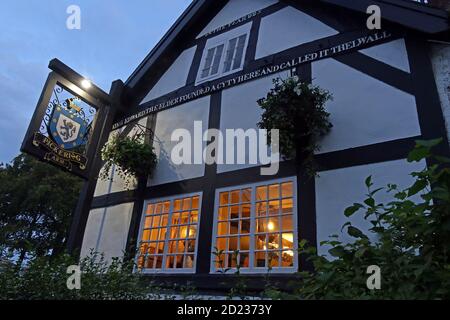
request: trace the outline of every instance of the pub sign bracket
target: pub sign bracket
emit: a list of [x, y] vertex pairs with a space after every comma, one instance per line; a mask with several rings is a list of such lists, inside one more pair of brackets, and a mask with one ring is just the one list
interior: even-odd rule
[[49, 67], [52, 71], [49, 75], [45, 84], [21, 147], [21, 151], [29, 154], [41, 160], [49, 163], [86, 180], [90, 177], [95, 156], [99, 150], [99, 142], [102, 135], [109, 130], [104, 130], [107, 108], [111, 108], [112, 104], [109, 95], [96, 86], [89, 83], [89, 88], [84, 88], [82, 84], [87, 81], [80, 75], [55, 58], [50, 62]]

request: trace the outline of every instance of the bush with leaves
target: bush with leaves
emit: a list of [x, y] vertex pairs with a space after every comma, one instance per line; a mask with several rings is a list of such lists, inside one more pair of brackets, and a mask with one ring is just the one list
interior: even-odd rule
[[[83, 259], [79, 263], [73, 258], [68, 255], [62, 255], [52, 259], [41, 257], [32, 259], [26, 267], [20, 269], [14, 264], [5, 265], [0, 270], [0, 300], [129, 300], [152, 299], [158, 298], [161, 289], [143, 284], [141, 274], [132, 272], [134, 265], [128, 262], [124, 262], [117, 258], [107, 262], [102, 255], [92, 253], [91, 255]], [[68, 290], [67, 281], [70, 276], [67, 272], [67, 268], [72, 265], [79, 265], [81, 270], [81, 290]]]
[[[362, 203], [356, 203], [345, 210], [345, 215], [349, 217], [359, 214], [372, 225], [367, 235], [349, 222], [343, 226], [350, 236], [356, 240], [352, 243], [343, 243], [335, 236], [321, 244], [331, 246], [329, 252], [335, 259], [331, 259], [315, 254], [315, 249], [308, 249], [305, 241], [300, 242], [300, 253], [309, 255], [315, 269], [314, 273], [302, 273], [304, 279], [297, 285], [296, 298], [309, 299], [450, 299], [450, 171], [449, 167], [450, 159], [432, 155], [431, 149], [440, 143], [441, 139], [430, 141], [418, 141], [415, 149], [409, 154], [408, 162], [416, 162], [427, 159], [429, 164], [423, 171], [411, 173], [415, 180], [411, 186], [401, 190], [397, 185], [391, 184], [384, 188], [375, 188], [371, 177], [366, 179], [367, 197]], [[366, 285], [368, 277], [367, 268], [373, 264], [381, 268], [381, 290], [369, 290]], [[387, 203], [378, 203], [375, 196], [381, 192], [387, 192], [393, 200]]]
[[145, 134], [136, 134], [131, 137], [129, 136], [122, 136], [119, 134], [114, 134], [102, 150], [102, 158], [105, 162], [105, 165], [101, 173], [100, 178], [107, 179], [112, 166], [116, 164], [116, 169], [119, 175], [124, 178], [137, 177], [147, 177], [152, 173], [157, 163], [157, 157], [152, 146], [144, 142]]
[[330, 114], [325, 109], [326, 102], [332, 99], [331, 93], [317, 86], [299, 81], [299, 77], [295, 76], [285, 80], [278, 78], [274, 80], [274, 88], [272, 88], [265, 98], [260, 99], [258, 102], [263, 111], [261, 121], [257, 124], [259, 128], [268, 130], [268, 144], [270, 145], [272, 139], [270, 130], [279, 129], [279, 148], [282, 155], [288, 158], [296, 159], [299, 165], [302, 165], [308, 169], [314, 170], [313, 158], [314, 152], [319, 150], [319, 142], [320, 138], [328, 134], [332, 127], [329, 118]]
[[[283, 292], [271, 284], [268, 276], [263, 297], [275, 299], [450, 299], [450, 159], [433, 154], [432, 149], [441, 143], [441, 139], [429, 141], [418, 141], [408, 157], [408, 162], [421, 162], [427, 159], [427, 164], [422, 171], [411, 173], [415, 181], [408, 187], [403, 189], [393, 183], [381, 188], [375, 187], [371, 176], [364, 181], [367, 189], [366, 199], [360, 203], [355, 203], [344, 211], [344, 215], [349, 218], [355, 215], [361, 215], [370, 225], [368, 232], [364, 232], [348, 221], [342, 228], [353, 238], [353, 242], [347, 243], [341, 242], [338, 236], [331, 236], [330, 240], [322, 242], [321, 246], [330, 246], [329, 256], [321, 256], [303, 240], [299, 244], [299, 254], [307, 256], [314, 266], [314, 272], [300, 272], [301, 280], [291, 282], [290, 286], [294, 288], [293, 292]], [[381, 273], [381, 290], [371, 290], [367, 288], [368, 266], [379, 266]], [[391, 200], [386, 203], [377, 202], [377, 196], [385, 192]]]

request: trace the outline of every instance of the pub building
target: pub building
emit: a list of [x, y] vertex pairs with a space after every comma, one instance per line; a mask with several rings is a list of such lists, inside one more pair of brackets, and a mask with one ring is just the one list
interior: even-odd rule
[[[131, 136], [143, 127], [152, 132], [152, 142], [158, 157], [157, 167], [150, 177], [141, 177], [130, 185], [112, 168], [107, 179], [91, 179], [93, 194], [84, 198], [89, 209], [76, 213], [69, 240], [73, 250], [78, 249], [84, 257], [92, 250], [103, 253], [106, 258], [127, 257], [135, 260], [138, 268], [150, 279], [168, 283], [192, 281], [198, 288], [214, 290], [232, 283], [237, 262], [241, 273], [252, 279], [255, 289], [270, 270], [270, 276], [285, 284], [298, 271], [311, 269], [310, 264], [297, 254], [298, 240], [305, 239], [323, 255], [328, 249], [319, 243], [338, 233], [344, 241], [351, 241], [340, 229], [346, 221], [344, 208], [364, 199], [366, 177], [372, 175], [377, 187], [392, 183], [405, 187], [412, 182], [411, 172], [423, 170], [427, 163], [407, 163], [406, 158], [418, 139], [444, 138], [438, 152], [449, 154], [450, 112], [449, 90], [450, 62], [448, 3], [440, 1], [440, 8], [412, 1], [400, 0], [367, 1], [327, 0], [320, 1], [232, 0], [194, 0], [156, 46], [131, 75], [115, 98], [122, 110], [114, 119], [112, 132]], [[334, 99], [326, 104], [334, 128], [321, 142], [321, 148], [314, 156], [320, 170], [315, 178], [298, 169], [290, 160], [280, 160], [278, 174], [271, 176], [260, 175], [261, 164], [174, 164], [171, 159], [172, 148], [178, 143], [170, 140], [174, 130], [182, 128], [194, 134], [195, 121], [201, 122], [203, 132], [208, 129], [256, 129], [262, 113], [257, 101], [267, 95], [275, 79], [294, 76], [330, 91]], [[381, 29], [368, 30], [366, 9], [373, 4], [381, 8]], [[354, 216], [352, 223], [364, 230], [369, 227], [362, 217]], [[222, 252], [219, 266], [216, 248]], [[232, 258], [237, 249], [240, 257]]]

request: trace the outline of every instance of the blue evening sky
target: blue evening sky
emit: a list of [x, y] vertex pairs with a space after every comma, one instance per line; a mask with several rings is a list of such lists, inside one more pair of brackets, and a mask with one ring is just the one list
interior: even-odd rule
[[[83, 75], [88, 77], [105, 91], [109, 91], [111, 82], [117, 79], [126, 80], [138, 65], [191, 2], [190, 0], [17, 0], [2, 0], [0, 4], [0, 162], [10, 162], [19, 152], [19, 148], [49, 71], [47, 67], [51, 58], [57, 58]], [[66, 29], [67, 7], [73, 4], [81, 7], [81, 30], [70, 30]]]

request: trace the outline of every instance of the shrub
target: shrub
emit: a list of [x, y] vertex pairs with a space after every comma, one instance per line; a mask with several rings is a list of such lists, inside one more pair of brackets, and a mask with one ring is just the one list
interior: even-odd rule
[[13, 264], [4, 265], [0, 272], [0, 300], [7, 300], [125, 300], [148, 299], [152, 298], [155, 288], [143, 285], [140, 274], [132, 273], [133, 264], [116, 259], [109, 263], [100, 255], [93, 252], [91, 255], [81, 260], [79, 264], [82, 272], [81, 277], [81, 290], [68, 290], [67, 285], [67, 280], [71, 274], [67, 274], [67, 268], [72, 265], [78, 265], [75, 259], [67, 255], [62, 255], [52, 259], [43, 257], [32, 259], [24, 268], [19, 269]]
[[[346, 209], [344, 214], [348, 217], [359, 214], [372, 225], [367, 235], [348, 222], [342, 227], [356, 240], [352, 243], [343, 243], [335, 236], [321, 244], [331, 246], [329, 252], [334, 259], [330, 259], [316, 254], [314, 249], [306, 249], [306, 242], [301, 242], [301, 254], [308, 254], [315, 267], [315, 273], [303, 273], [304, 279], [297, 285], [296, 296], [303, 299], [450, 299], [450, 178], [449, 159], [431, 154], [431, 148], [439, 144], [440, 140], [418, 141], [415, 149], [409, 154], [408, 162], [427, 160], [430, 165], [419, 172], [411, 173], [415, 180], [413, 184], [405, 189], [399, 189], [397, 185], [390, 184], [383, 188], [375, 188], [371, 177], [366, 178], [367, 198], [361, 203], [356, 203]], [[368, 278], [367, 267], [376, 264], [381, 270], [381, 290], [368, 290], [366, 283]], [[386, 192], [394, 199], [387, 203], [377, 203], [375, 196], [381, 192]]]

